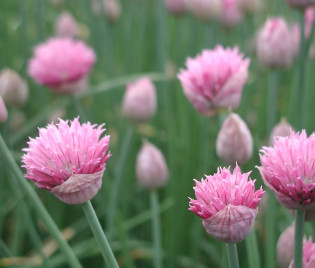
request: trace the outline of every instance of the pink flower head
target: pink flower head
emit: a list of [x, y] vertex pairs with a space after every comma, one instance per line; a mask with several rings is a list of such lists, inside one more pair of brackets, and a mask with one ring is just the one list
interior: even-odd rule
[[274, 141], [274, 147], [263, 147], [260, 151], [260, 161], [262, 166], [259, 169], [265, 183], [274, 193], [283, 206], [289, 209], [315, 209], [315, 133], [308, 138], [304, 129], [301, 133], [297, 133], [291, 132], [289, 137], [277, 137]]
[[102, 183], [102, 178], [106, 163], [111, 154], [107, 152], [109, 144], [109, 136], [105, 135], [104, 137], [100, 138], [105, 130], [102, 125], [93, 125], [89, 122], [81, 125], [77, 117], [71, 122], [60, 120], [58, 124], [51, 124], [44, 128], [39, 128], [39, 137], [30, 139], [28, 148], [22, 150], [26, 152], [23, 156], [23, 162], [27, 172], [25, 177], [34, 182], [39, 188], [43, 188], [53, 192], [61, 201], [71, 204], [75, 204], [82, 203], [94, 197], [100, 188]]
[[[315, 245], [313, 242], [311, 237], [310, 236], [309, 240], [304, 242], [303, 245], [303, 268], [314, 268], [315, 266]], [[293, 268], [294, 266], [294, 260], [291, 261], [289, 268]]]
[[50, 87], [58, 92], [58, 88], [64, 84], [75, 82], [87, 76], [95, 62], [96, 58], [94, 51], [79, 40], [74, 40], [64, 37], [66, 38], [52, 38], [45, 43], [38, 45], [34, 50], [34, 57], [29, 61], [28, 70], [29, 75], [34, 78], [36, 82]]
[[267, 20], [263, 27], [259, 31], [257, 43], [257, 54], [259, 62], [264, 66], [272, 68], [278, 68], [287, 67], [291, 65], [293, 61], [295, 55], [295, 51], [294, 47], [292, 34], [287, 24], [283, 18], [272, 18]]
[[238, 25], [241, 21], [243, 17], [242, 13], [239, 6], [238, 0], [223, 0], [222, 3], [221, 13], [220, 16], [220, 21], [223, 26], [227, 28], [232, 28]]
[[286, 0], [287, 4], [292, 7], [295, 8], [300, 9], [304, 9], [310, 6], [315, 5], [315, 0]]
[[188, 99], [199, 113], [208, 116], [215, 114], [217, 109], [222, 108], [238, 108], [240, 101], [243, 87], [248, 77], [248, 68], [251, 61], [247, 58], [243, 59], [243, 54], [240, 54], [237, 47], [224, 49], [222, 46], [218, 46], [213, 50], [203, 50], [201, 54], [196, 56], [197, 57], [193, 59], [189, 57], [186, 61], [187, 70], [183, 69], [179, 73], [178, 77], [182, 85], [184, 93]]
[[257, 206], [264, 192], [261, 188], [255, 192], [255, 182], [249, 178], [250, 172], [242, 174], [237, 164], [232, 174], [230, 168], [226, 169], [218, 168], [218, 172], [212, 176], [208, 176], [200, 182], [195, 180], [196, 184], [195, 189], [196, 200], [190, 199], [190, 210], [203, 219], [203, 224], [207, 232], [216, 238], [227, 243], [235, 243], [244, 240], [251, 230], [254, 224], [255, 218], [258, 211]]

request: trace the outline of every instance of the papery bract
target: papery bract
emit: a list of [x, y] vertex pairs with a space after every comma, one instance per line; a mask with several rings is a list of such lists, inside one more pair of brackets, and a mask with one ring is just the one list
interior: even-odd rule
[[179, 74], [178, 77], [182, 85], [184, 93], [188, 99], [197, 111], [202, 114], [208, 116], [214, 115], [219, 108], [237, 108], [240, 102], [243, 88], [248, 76], [248, 67], [251, 61], [247, 58], [243, 59], [243, 55], [239, 53], [238, 48], [228, 48], [224, 49], [222, 46], [218, 46], [213, 50], [203, 50], [201, 54], [196, 56], [196, 58], [187, 58], [186, 63], [187, 69], [182, 69]]
[[265, 184], [273, 191], [282, 205], [289, 209], [315, 209], [315, 134], [313, 134], [308, 138], [304, 129], [301, 133], [297, 133], [291, 132], [289, 137], [277, 137], [274, 141], [274, 147], [263, 147], [260, 151], [260, 157], [261, 167], [258, 167], [259, 169]]
[[242, 174], [237, 164], [232, 174], [229, 169], [219, 168], [217, 173], [211, 176], [206, 176], [206, 180], [202, 179], [201, 182], [195, 180], [196, 184], [194, 188], [195, 192], [196, 200], [190, 199], [190, 210], [203, 219], [203, 224], [207, 232], [216, 238], [227, 243], [235, 243], [244, 240], [253, 228], [254, 222], [258, 211], [257, 206], [264, 192], [261, 187], [258, 191], [255, 191], [255, 182], [249, 178], [249, 173]]
[[51, 124], [44, 128], [39, 128], [39, 137], [32, 139], [28, 142], [29, 147], [24, 149], [23, 162], [27, 172], [25, 177], [34, 182], [39, 188], [43, 188], [53, 192], [61, 201], [71, 204], [76, 204], [85, 202], [95, 196], [100, 188], [102, 183], [102, 178], [106, 163], [110, 155], [107, 151], [109, 144], [109, 136], [100, 137], [106, 129], [103, 129], [104, 124], [98, 126], [87, 123], [80, 124], [77, 117], [71, 122], [60, 120], [58, 124]]

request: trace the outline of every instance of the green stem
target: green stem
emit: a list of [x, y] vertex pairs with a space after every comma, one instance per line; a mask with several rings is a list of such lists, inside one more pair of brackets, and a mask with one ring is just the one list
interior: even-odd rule
[[158, 201], [158, 197], [157, 192], [156, 190], [152, 190], [150, 194], [152, 211], [152, 223], [153, 233], [154, 253], [154, 267], [156, 268], [160, 268], [162, 267], [161, 248], [161, 232], [159, 220]]
[[92, 231], [96, 240], [102, 255], [105, 261], [109, 268], [119, 268], [119, 267], [112, 251], [105, 235], [102, 229], [93, 207], [90, 201], [85, 202], [82, 207]]
[[267, 135], [269, 135], [275, 123], [276, 117], [276, 106], [277, 100], [278, 84], [277, 86], [278, 73], [274, 70], [272, 70], [269, 74], [268, 96], [267, 111]]
[[296, 214], [295, 231], [294, 251], [294, 268], [302, 268], [303, 266], [303, 244], [304, 226], [304, 222], [305, 210], [303, 209], [299, 209], [301, 210], [296, 210]]
[[20, 169], [16, 163], [9, 150], [1, 135], [0, 136], [0, 151], [3, 155], [4, 159], [10, 167], [14, 175], [19, 182], [22, 188], [28, 197], [32, 202], [35, 209], [42, 220], [51, 234], [55, 239], [59, 246], [61, 251], [65, 254], [71, 267], [75, 268], [82, 267], [72, 250], [68, 244], [61, 235], [60, 231], [55, 223], [41, 202], [36, 193], [24, 177], [24, 176]]
[[260, 268], [261, 266], [259, 252], [256, 234], [255, 230], [253, 230], [248, 236], [245, 241], [246, 243], [247, 254], [249, 266], [250, 267]]
[[266, 267], [271, 268], [275, 268], [276, 266], [276, 236], [275, 231], [276, 227], [275, 208], [275, 199], [274, 195], [269, 192], [268, 199], [267, 210], [265, 215], [266, 237], [266, 252], [265, 250], [266, 256], [265, 254], [266, 262]]
[[227, 251], [228, 254], [229, 268], [239, 268], [239, 265], [238, 256], [236, 244], [234, 244], [226, 243]]

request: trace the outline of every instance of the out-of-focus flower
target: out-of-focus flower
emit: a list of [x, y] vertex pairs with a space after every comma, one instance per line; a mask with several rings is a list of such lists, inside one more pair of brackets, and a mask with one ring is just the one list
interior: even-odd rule
[[0, 94], [7, 105], [16, 106], [22, 106], [27, 101], [28, 97], [28, 88], [26, 82], [14, 71], [10, 69], [5, 69], [1, 71], [0, 76]]
[[238, 0], [239, 4], [239, 6], [241, 10], [244, 14], [253, 14], [258, 12], [262, 10], [263, 6], [263, 1], [261, 0]]
[[218, 168], [218, 172], [212, 176], [208, 176], [200, 182], [195, 180], [196, 184], [195, 189], [196, 200], [190, 199], [190, 210], [203, 219], [203, 225], [208, 233], [220, 240], [227, 243], [236, 243], [244, 240], [253, 228], [256, 215], [258, 211], [257, 206], [264, 192], [261, 187], [258, 191], [255, 191], [255, 182], [249, 178], [249, 173], [242, 174], [237, 164], [232, 174], [229, 169]]
[[2, 123], [6, 121], [8, 116], [8, 113], [4, 102], [3, 101], [2, 97], [0, 95], [0, 123]]
[[264, 66], [272, 68], [281, 68], [290, 66], [292, 64], [294, 57], [293, 38], [290, 30], [286, 22], [281, 18], [269, 18], [260, 30], [258, 35], [257, 46], [257, 54], [259, 62]]
[[106, 17], [110, 22], [114, 23], [118, 21], [121, 15], [121, 6], [119, 1], [117, 0], [103, 0], [104, 10]]
[[315, 20], [315, 9], [314, 7], [310, 7], [305, 10], [305, 37], [308, 38], [310, 37], [312, 28]]
[[60, 120], [59, 124], [51, 124], [44, 128], [39, 128], [39, 136], [34, 139], [30, 139], [28, 148], [22, 149], [26, 152], [23, 156], [23, 166], [27, 172], [25, 177], [34, 182], [40, 188], [47, 189], [57, 196], [61, 201], [71, 204], [77, 204], [86, 202], [95, 196], [100, 188], [102, 183], [102, 178], [107, 160], [111, 156], [107, 152], [109, 144], [109, 136], [100, 137], [106, 129], [103, 129], [104, 124], [97, 126], [89, 123], [80, 124], [77, 117], [71, 122]]
[[165, 0], [165, 4], [167, 11], [175, 15], [181, 15], [187, 12], [188, 5], [188, 1], [186, 0]]
[[126, 91], [123, 99], [122, 108], [123, 115], [129, 120], [133, 122], [146, 122], [152, 118], [155, 115], [157, 107], [156, 90], [154, 85], [151, 80], [147, 77], [143, 77], [133, 83], [127, 84]]
[[164, 157], [161, 151], [157, 147], [145, 140], [137, 156], [136, 165], [136, 174], [139, 184], [147, 188], [153, 189], [163, 187], [166, 183], [168, 179], [168, 174], [169, 174], [167, 165]]
[[[313, 242], [311, 237], [310, 236], [309, 240], [304, 242], [303, 245], [303, 268], [314, 268], [315, 266], [315, 245]], [[294, 260], [291, 261], [289, 268], [293, 268], [294, 266]]]
[[60, 14], [55, 23], [55, 32], [57, 36], [74, 37], [78, 37], [79, 35], [79, 29], [78, 25], [76, 21], [73, 17], [69, 12], [68, 12], [65, 11]]
[[236, 114], [232, 112], [225, 120], [221, 128], [216, 141], [216, 150], [217, 154], [222, 161], [229, 165], [235, 164], [236, 162], [241, 165], [245, 164], [249, 160], [252, 155], [253, 151], [253, 141], [252, 136], [245, 122]]
[[[73, 40], [69, 38], [53, 38], [39, 45], [34, 50], [34, 57], [29, 61], [28, 70], [29, 75], [39, 84], [48, 86], [57, 92], [66, 93], [74, 93], [82, 89], [79, 87], [72, 87], [71, 92], [69, 90], [69, 84], [73, 83], [73, 85], [80, 84], [79, 80], [85, 79], [95, 62], [96, 58], [94, 51], [79, 40]], [[65, 86], [68, 90], [63, 90]]]
[[241, 21], [243, 17], [243, 16], [239, 7], [239, 5], [238, 0], [224, 0], [222, 1], [222, 5], [221, 12], [219, 18], [220, 22], [224, 27], [229, 29], [234, 27], [238, 25]]
[[221, 4], [221, 0], [190, 0], [186, 3], [188, 3], [188, 8], [195, 17], [203, 21], [208, 22], [218, 18], [220, 13], [222, 2]]
[[286, 0], [287, 3], [290, 7], [300, 9], [304, 9], [310, 6], [314, 6], [315, 4], [315, 0]]
[[202, 114], [208, 116], [214, 115], [218, 109], [225, 108], [237, 108], [240, 102], [243, 88], [248, 76], [248, 68], [251, 61], [247, 58], [243, 59], [243, 54], [240, 54], [237, 47], [224, 49], [222, 46], [218, 46], [213, 50], [203, 50], [201, 54], [196, 56], [197, 57], [193, 59], [189, 57], [186, 61], [187, 70], [183, 69], [179, 73], [178, 77], [182, 85], [184, 93], [188, 99], [197, 111]]
[[308, 138], [304, 129], [301, 133], [297, 133], [291, 132], [289, 137], [279, 137], [275, 138], [273, 147], [263, 147], [260, 151], [260, 161], [262, 166], [259, 169], [265, 184], [273, 191], [282, 205], [289, 209], [315, 209], [315, 138], [315, 134], [313, 134]]
[[271, 132], [269, 141], [269, 145], [272, 146], [274, 145], [274, 141], [275, 137], [279, 136], [282, 137], [287, 137], [289, 136], [291, 131], [294, 130], [292, 126], [288, 123], [287, 123], [286, 119], [282, 118], [280, 122], [276, 125], [274, 127]]
[[295, 230], [294, 228], [295, 226], [294, 221], [280, 236], [277, 243], [277, 262], [280, 268], [287, 268], [292, 260], [293, 259], [294, 251], [294, 236]]

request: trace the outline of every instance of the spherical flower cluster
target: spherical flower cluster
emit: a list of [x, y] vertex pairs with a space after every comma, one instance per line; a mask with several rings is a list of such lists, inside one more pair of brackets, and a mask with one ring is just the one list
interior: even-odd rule
[[212, 176], [206, 176], [206, 180], [196, 181], [195, 192], [196, 200], [190, 199], [190, 210], [203, 219], [203, 224], [207, 232], [216, 238], [227, 243], [235, 243], [244, 240], [251, 230], [254, 224], [255, 218], [258, 211], [257, 206], [264, 192], [261, 187], [258, 191], [255, 191], [255, 182], [249, 178], [249, 173], [242, 174], [237, 164], [232, 174], [229, 169], [219, 168], [217, 173]]
[[194, 59], [188, 58], [186, 62], [187, 70], [182, 69], [179, 74], [178, 77], [182, 85], [184, 93], [188, 99], [199, 113], [208, 116], [215, 114], [217, 109], [224, 108], [238, 108], [240, 101], [243, 87], [248, 77], [248, 68], [251, 61], [247, 58], [244, 59], [242, 54], [240, 54], [237, 47], [224, 49], [222, 46], [218, 46], [213, 50], [205, 50]]
[[[312, 240], [312, 238], [309, 238], [309, 240], [304, 242], [303, 245], [303, 268], [314, 268], [315, 266], [315, 245]], [[293, 268], [294, 266], [294, 259], [290, 264], [289, 268]]]
[[73, 40], [69, 38], [52, 38], [45, 43], [38, 45], [34, 50], [34, 57], [29, 61], [28, 70], [29, 75], [34, 78], [37, 83], [48, 86], [58, 92], [60, 87], [65, 84], [77, 82], [81, 79], [87, 76], [95, 62], [96, 58], [94, 51], [79, 40]]
[[43, 188], [48, 190], [55, 194], [59, 199], [67, 203], [72, 204], [82, 203], [94, 197], [100, 188], [102, 183], [102, 178], [106, 163], [110, 155], [107, 151], [109, 144], [109, 136], [100, 137], [106, 129], [103, 129], [104, 124], [98, 126], [90, 124], [90, 122], [80, 125], [78, 118], [76, 118], [71, 122], [60, 120], [58, 124], [51, 124], [44, 128], [39, 128], [39, 137], [32, 139], [28, 142], [29, 147], [24, 149], [23, 162], [27, 172], [25, 177], [34, 182], [39, 188]]
[[297, 133], [291, 132], [289, 137], [279, 137], [274, 140], [274, 147], [263, 147], [260, 151], [260, 161], [262, 166], [259, 169], [265, 183], [275, 194], [278, 200], [288, 209], [315, 209], [315, 134], [313, 134], [308, 138], [304, 129], [301, 133]]

